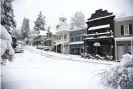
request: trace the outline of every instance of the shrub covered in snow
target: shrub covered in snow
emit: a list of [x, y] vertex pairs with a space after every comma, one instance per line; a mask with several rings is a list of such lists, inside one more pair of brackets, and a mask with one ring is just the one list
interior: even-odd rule
[[0, 36], [0, 43], [1, 41], [0, 48], [0, 52], [1, 50], [0, 55], [0, 60], [2, 64], [7, 58], [9, 61], [12, 61], [14, 53], [14, 51], [11, 44], [12, 43], [12, 39], [11, 36], [7, 31], [1, 24], [0, 27], [1, 25]]
[[127, 54], [125, 54], [120, 61], [120, 62], [111, 67], [110, 69], [103, 72], [102, 73], [102, 82], [101, 82], [106, 88], [106, 89], [110, 87], [110, 88], [114, 89], [118, 89], [118, 87], [121, 89], [133, 89], [133, 55]]

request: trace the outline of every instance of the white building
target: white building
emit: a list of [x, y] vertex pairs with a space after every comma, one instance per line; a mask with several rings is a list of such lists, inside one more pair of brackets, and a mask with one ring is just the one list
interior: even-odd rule
[[59, 25], [56, 26], [57, 30], [56, 28], [56, 39], [55, 44], [56, 42], [55, 46], [56, 44], [56, 52], [63, 53], [64, 54], [68, 54], [69, 52], [69, 44], [68, 46], [69, 40], [69, 29], [68, 25], [66, 21], [66, 18], [64, 17], [60, 17], [59, 20], [60, 24], [59, 22]]
[[46, 31], [40, 30], [38, 31], [31, 31], [28, 36], [28, 40], [29, 40], [28, 44], [31, 45], [35, 44], [33, 42], [33, 41], [37, 43], [37, 45], [45, 45], [46, 35]]
[[131, 53], [133, 56], [133, 16], [127, 16], [125, 17], [115, 18], [115, 57], [116, 59], [120, 59], [123, 57], [121, 56], [127, 53]]

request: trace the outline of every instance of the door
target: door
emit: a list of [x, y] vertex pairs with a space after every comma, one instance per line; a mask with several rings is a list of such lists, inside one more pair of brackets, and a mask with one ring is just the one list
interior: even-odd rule
[[118, 59], [121, 59], [122, 57], [123, 54], [124, 56], [125, 52], [125, 46], [117, 46], [117, 51]]

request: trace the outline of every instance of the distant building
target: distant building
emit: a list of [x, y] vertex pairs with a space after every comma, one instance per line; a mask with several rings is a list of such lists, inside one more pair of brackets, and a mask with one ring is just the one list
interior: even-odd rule
[[47, 31], [39, 30], [38, 39], [37, 37], [39, 44], [40, 45], [45, 46], [46, 44], [46, 39], [47, 41], [46, 35]]
[[69, 40], [69, 30], [68, 25], [66, 21], [66, 18], [64, 17], [60, 17], [59, 20], [60, 21], [59, 25], [56, 26], [56, 42], [55, 40], [56, 45], [55, 43], [56, 48], [56, 52], [62, 53], [65, 54], [69, 53], [69, 44], [68, 46]]
[[83, 38], [85, 33], [86, 35], [86, 29], [88, 28], [81, 28], [83, 29], [71, 30], [69, 33], [69, 38], [70, 36], [69, 40], [70, 38], [69, 43], [69, 53], [71, 54], [75, 54], [77, 55], [82, 54], [80, 53], [84, 51], [84, 43]]
[[28, 36], [28, 44], [31, 45], [40, 45], [44, 46], [46, 41], [46, 33], [47, 31], [40, 30], [38, 31], [31, 31]]
[[39, 32], [37, 31], [30, 31], [28, 37], [28, 45], [34, 45], [35, 38], [38, 36]]
[[118, 59], [122, 58], [122, 55], [130, 52], [133, 54], [133, 16], [129, 16], [127, 17], [115, 18], [115, 41], [116, 45], [115, 43], [116, 50], [115, 48], [116, 55], [115, 53], [116, 59]]
[[51, 49], [55, 48], [54, 47], [55, 41], [56, 39], [56, 35], [51, 32], [47, 32], [46, 35], [46, 46], [47, 46]]
[[[85, 49], [87, 49], [86, 52], [87, 53], [93, 56], [98, 55], [102, 57], [111, 56], [115, 57], [113, 56], [115, 55], [114, 42], [114, 21], [115, 15], [114, 17], [113, 13], [110, 13], [106, 10], [98, 9], [100, 10], [96, 10], [95, 13], [93, 13], [86, 23], [87, 23], [87, 33], [84, 37], [84, 41]], [[115, 59], [114, 57], [113, 59]]]

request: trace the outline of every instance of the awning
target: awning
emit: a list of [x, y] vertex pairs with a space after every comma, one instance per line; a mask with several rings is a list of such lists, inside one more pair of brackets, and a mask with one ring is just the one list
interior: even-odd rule
[[114, 41], [128, 41], [133, 40], [133, 37], [119, 37], [114, 39], [116, 40]]
[[78, 44], [83, 44], [85, 42], [81, 41], [76, 41], [78, 42], [73, 42], [69, 43], [69, 45]]
[[110, 24], [106, 24], [108, 25], [103, 25], [91, 27], [87, 30], [91, 31], [89, 30], [95, 30], [105, 28], [109, 28], [110, 26]]

